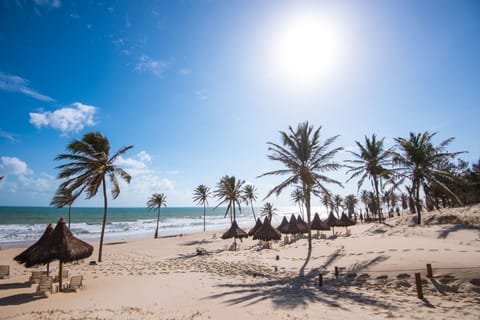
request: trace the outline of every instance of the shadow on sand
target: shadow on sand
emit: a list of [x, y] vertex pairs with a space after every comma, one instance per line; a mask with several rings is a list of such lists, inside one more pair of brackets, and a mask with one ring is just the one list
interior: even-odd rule
[[35, 300], [46, 298], [47, 297], [34, 297], [32, 293], [20, 293], [22, 294], [17, 294], [10, 296], [0, 298], [0, 306], [17, 305], [28, 303]]
[[443, 239], [447, 238], [449, 234], [457, 231], [466, 230], [475, 230], [479, 232], [480, 234], [480, 226], [476, 226], [457, 224], [459, 225], [452, 225], [444, 228], [440, 231], [439, 232], [438, 238], [442, 238]]
[[[387, 310], [392, 310], [393, 306], [373, 298], [346, 289], [346, 285], [343, 280], [332, 278], [324, 279], [323, 286], [319, 288], [314, 280], [318, 277], [319, 272], [319, 268], [313, 268], [305, 275], [306, 267], [310, 260], [311, 252], [309, 252], [304, 263], [300, 269], [298, 276], [291, 278], [285, 278], [273, 280], [269, 280], [251, 284], [244, 283], [230, 284], [224, 284], [217, 286], [226, 290], [205, 298], [210, 299], [228, 298], [225, 303], [232, 305], [241, 304], [253, 305], [265, 300], [271, 301], [278, 308], [283, 308], [287, 309], [301, 306], [305, 306], [311, 303], [322, 303], [328, 306], [342, 309], [348, 311], [349, 302], [354, 302], [360, 304], [366, 304]], [[338, 258], [341, 254], [341, 250], [337, 250], [330, 256], [320, 269], [325, 268]], [[379, 262], [383, 261], [384, 257], [379, 257], [357, 266], [357, 271]]]

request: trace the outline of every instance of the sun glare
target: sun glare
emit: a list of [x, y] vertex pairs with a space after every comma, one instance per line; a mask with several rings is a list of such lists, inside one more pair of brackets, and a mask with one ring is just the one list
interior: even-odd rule
[[301, 88], [306, 88], [320, 85], [331, 78], [341, 65], [345, 51], [344, 44], [344, 36], [340, 27], [333, 20], [313, 12], [303, 12], [287, 15], [279, 20], [275, 29], [270, 53], [272, 65], [273, 73], [275, 77], [291, 86]]

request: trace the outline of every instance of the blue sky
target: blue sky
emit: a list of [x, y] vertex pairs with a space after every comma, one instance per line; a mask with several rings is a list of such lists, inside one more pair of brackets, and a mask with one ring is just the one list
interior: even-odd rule
[[[267, 141], [279, 142], [279, 132], [306, 120], [316, 126], [322, 126], [322, 139], [340, 134], [335, 145], [354, 151], [354, 141], [373, 133], [386, 138], [386, 144], [391, 146], [394, 137], [405, 137], [411, 132], [438, 131], [437, 142], [452, 136], [456, 138], [449, 151], [469, 151], [461, 157], [471, 163], [479, 160], [480, 77], [480, 3], [476, 1], [122, 1], [7, 0], [0, 3], [0, 174], [6, 177], [0, 184], [0, 205], [48, 205], [57, 186], [54, 156], [64, 152], [68, 142], [90, 131], [100, 131], [110, 139], [112, 151], [129, 144], [135, 145], [118, 163], [134, 176], [131, 185], [122, 185], [121, 197], [109, 203], [113, 206], [143, 206], [153, 192], [165, 192], [169, 206], [191, 206], [192, 189], [202, 183], [213, 187], [224, 174], [233, 175], [254, 184], [262, 198], [281, 178], [257, 178], [261, 173], [281, 167], [267, 159]], [[344, 194], [357, 192], [355, 181], [342, 188], [332, 187], [333, 192]], [[289, 206], [289, 189], [281, 197], [269, 199], [277, 206]], [[101, 196], [89, 201], [79, 200], [78, 205], [101, 205]], [[343, 170], [331, 175], [344, 183], [348, 178]], [[336, 159], [342, 161], [350, 156], [343, 151]]]

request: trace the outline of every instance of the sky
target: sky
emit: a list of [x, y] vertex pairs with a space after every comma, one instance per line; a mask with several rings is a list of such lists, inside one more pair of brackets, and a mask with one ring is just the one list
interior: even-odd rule
[[[334, 158], [338, 163], [353, 157], [347, 151], [356, 151], [355, 143], [374, 133], [385, 138], [386, 147], [393, 145], [395, 137], [407, 137], [410, 132], [437, 132], [434, 143], [455, 136], [448, 151], [469, 151], [460, 157], [472, 164], [480, 158], [480, 5], [479, 1], [352, 1], [118, 1], [0, 0], [0, 175], [6, 176], [0, 183], [0, 206], [48, 206], [59, 183], [56, 156], [66, 151], [67, 144], [88, 132], [99, 131], [109, 139], [112, 153], [126, 145], [135, 146], [116, 162], [133, 176], [130, 184], [121, 184], [121, 195], [108, 205], [143, 207], [154, 192], [166, 193], [168, 206], [193, 206], [192, 193], [196, 186], [204, 183], [213, 189], [223, 175], [232, 175], [256, 186], [259, 194], [258, 207], [268, 200], [278, 207], [291, 205], [290, 188], [279, 196], [263, 200], [269, 190], [281, 181], [281, 177], [257, 177], [263, 173], [283, 167], [267, 158], [269, 142], [280, 143], [280, 132], [307, 120], [316, 128], [321, 127], [321, 141], [340, 134], [333, 146], [345, 148]], [[344, 184], [343, 188], [327, 185], [333, 192], [343, 195], [357, 192], [357, 181], [346, 182], [349, 177], [344, 169], [329, 175]], [[90, 200], [78, 199], [77, 206], [102, 206], [101, 194]], [[321, 202], [315, 198], [311, 204], [319, 206]], [[212, 198], [209, 205], [216, 205], [218, 201]]]

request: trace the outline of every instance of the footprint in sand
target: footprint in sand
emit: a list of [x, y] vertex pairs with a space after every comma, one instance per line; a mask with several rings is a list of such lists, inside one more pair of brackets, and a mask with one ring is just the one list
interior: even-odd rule
[[404, 249], [401, 251], [406, 252], [411, 251], [411, 249]]
[[429, 249], [429, 251], [434, 252], [438, 251], [438, 249]]
[[426, 249], [422, 248], [418, 248], [415, 250], [419, 251], [423, 251]]
[[388, 249], [388, 251], [396, 252], [398, 250], [396, 249]]

